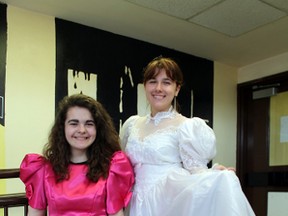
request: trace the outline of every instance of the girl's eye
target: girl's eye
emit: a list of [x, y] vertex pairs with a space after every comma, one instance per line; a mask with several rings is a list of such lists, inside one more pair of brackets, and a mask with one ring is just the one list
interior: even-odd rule
[[170, 85], [171, 83], [171, 81], [164, 81], [165, 86], [166, 85]]
[[152, 84], [156, 83], [156, 80], [149, 80], [148, 83]]
[[90, 126], [94, 126], [94, 123], [88, 123], [85, 125]]
[[92, 121], [88, 121], [87, 120], [86, 125], [91, 127], [94, 126], [95, 126], [95, 122], [91, 120]]

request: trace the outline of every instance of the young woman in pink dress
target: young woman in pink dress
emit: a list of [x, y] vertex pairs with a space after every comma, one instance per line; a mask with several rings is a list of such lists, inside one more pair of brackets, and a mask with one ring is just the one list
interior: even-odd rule
[[132, 194], [131, 190], [134, 182], [134, 176], [132, 166], [124, 153], [120, 150], [119, 137], [114, 127], [110, 116], [101, 104], [90, 97], [80, 94], [65, 97], [60, 103], [56, 118], [50, 133], [48, 141], [43, 150], [43, 156], [38, 154], [27, 154], [23, 160], [20, 167], [20, 178], [25, 183], [26, 189], [26, 194], [29, 204], [28, 214], [31, 216], [37, 215], [45, 215], [47, 210], [49, 216], [113, 216], [120, 216], [124, 215], [123, 210], [128, 204]]

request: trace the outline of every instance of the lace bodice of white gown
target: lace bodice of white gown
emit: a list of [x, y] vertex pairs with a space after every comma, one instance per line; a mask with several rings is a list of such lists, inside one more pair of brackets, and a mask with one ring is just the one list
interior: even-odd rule
[[[216, 155], [215, 136], [213, 131], [201, 118], [187, 118], [178, 113], [171, 108], [168, 112], [163, 112], [159, 113], [153, 118], [148, 115], [144, 117], [133, 116], [128, 119], [123, 126], [120, 136], [122, 145], [133, 166], [136, 177], [136, 181], [130, 207], [130, 216], [170, 216], [175, 215], [182, 216], [195, 215], [200, 216], [237, 215], [241, 216], [254, 214], [242, 191], [238, 179], [235, 174], [230, 171], [225, 171], [211, 170], [207, 168], [207, 163]], [[228, 201], [233, 203], [227, 210], [222, 210], [221, 204]], [[233, 186], [230, 188], [227, 182], [223, 185], [219, 184], [220, 178], [228, 178], [228, 182]], [[223, 194], [214, 194], [215, 188], [224, 188]], [[236, 200], [226, 197], [228, 193], [233, 193]], [[212, 205], [208, 202], [212, 198], [219, 200]], [[212, 213], [209, 208], [216, 209]]]
[[141, 164], [166, 164], [183, 163], [184, 167], [194, 173], [198, 169], [207, 168], [207, 163], [216, 155], [215, 138], [213, 130], [200, 118], [195, 118], [189, 119], [174, 111], [170, 112], [164, 112], [158, 113], [153, 119], [148, 115], [144, 117], [133, 116], [128, 119], [124, 125], [121, 135], [122, 144], [125, 145], [126, 152], [134, 165]]

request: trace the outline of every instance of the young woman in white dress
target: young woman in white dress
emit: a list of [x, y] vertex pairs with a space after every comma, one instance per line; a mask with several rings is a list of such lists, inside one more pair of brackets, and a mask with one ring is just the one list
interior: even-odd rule
[[136, 177], [132, 199], [130, 203], [130, 209], [126, 212], [131, 216], [220, 216], [251, 216], [255, 215], [243, 192], [239, 181], [233, 169], [217, 165], [212, 168], [208, 169], [207, 164], [216, 156], [216, 142], [213, 130], [201, 119], [196, 117], [190, 118], [185, 117], [178, 113], [175, 101], [183, 82], [183, 74], [175, 61], [169, 58], [160, 57], [151, 61], [144, 70], [144, 77], [143, 81], [147, 99], [150, 105], [151, 113], [146, 116], [131, 116], [124, 124], [120, 134], [122, 146], [132, 163]]

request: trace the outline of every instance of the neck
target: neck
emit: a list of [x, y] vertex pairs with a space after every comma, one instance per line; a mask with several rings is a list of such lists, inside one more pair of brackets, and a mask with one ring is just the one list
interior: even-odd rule
[[155, 110], [151, 109], [151, 117], [153, 117], [158, 113], [165, 112], [169, 112], [173, 110], [173, 107], [171, 106], [166, 109], [162, 110]]
[[86, 162], [88, 158], [87, 159], [86, 151], [84, 152], [72, 152], [72, 155], [70, 161], [74, 163], [77, 163]]

